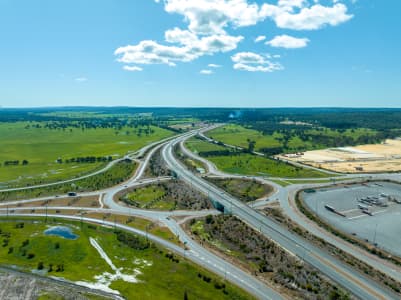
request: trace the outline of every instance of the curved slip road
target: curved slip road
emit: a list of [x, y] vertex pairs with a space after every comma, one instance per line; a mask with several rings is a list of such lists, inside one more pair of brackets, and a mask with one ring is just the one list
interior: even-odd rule
[[[266, 199], [256, 201], [247, 204], [254, 209], [266, 205], [269, 201], [276, 200], [280, 201], [280, 206], [288, 217], [293, 221], [316, 236], [325, 240], [338, 248], [396, 280], [401, 282], [401, 268], [366, 251], [358, 247], [356, 247], [337, 237], [320, 227], [297, 210], [295, 202], [295, 196], [298, 191], [302, 189], [331, 185], [327, 182], [321, 183], [297, 184], [283, 187], [269, 180], [272, 178], [265, 179], [260, 177], [254, 176], [237, 175], [227, 174], [218, 170], [214, 173], [219, 177], [236, 178], [247, 178], [257, 180], [262, 183], [271, 185], [275, 188], [275, 192]], [[373, 180], [389, 180], [401, 181], [401, 174], [397, 173], [385, 174], [345, 174], [342, 178], [336, 177], [332, 179], [342, 179], [341, 183], [351, 183], [361, 181], [368, 179]], [[180, 144], [185, 150], [189, 152], [189, 150], [185, 148], [184, 141], [181, 141]], [[191, 158], [198, 159], [198, 155], [192, 153]]]
[[244, 221], [253, 227], [260, 230], [262, 234], [276, 242], [289, 252], [295, 254], [350, 291], [357, 296], [363, 299], [399, 299], [399, 296], [366, 277], [357, 271], [351, 268], [332, 256], [311, 244], [307, 241], [289, 232], [272, 221], [265, 216], [239, 201], [235, 198], [188, 171], [182, 164], [177, 161], [173, 154], [172, 150], [174, 145], [183, 141], [186, 137], [181, 137], [167, 143], [162, 152], [163, 157], [170, 167], [184, 180], [191, 183], [195, 187], [202, 192], [209, 195], [213, 199], [219, 202]]
[[[209, 252], [191, 239], [186, 234], [177, 223], [167, 218], [163, 221], [178, 234], [181, 240], [190, 250], [184, 249], [170, 242], [156, 236], [129, 226], [107, 221], [96, 219], [77, 216], [48, 214], [47, 217], [82, 221], [94, 223], [104, 226], [115, 227], [138, 235], [143, 236], [169, 250], [184, 257], [222, 277], [234, 284], [242, 288], [259, 299], [274, 300], [284, 299], [282, 296], [239, 268], [234, 266], [217, 256]], [[46, 217], [46, 214], [29, 214], [29, 216]], [[15, 214], [15, 216], [26, 217], [28, 214]]]

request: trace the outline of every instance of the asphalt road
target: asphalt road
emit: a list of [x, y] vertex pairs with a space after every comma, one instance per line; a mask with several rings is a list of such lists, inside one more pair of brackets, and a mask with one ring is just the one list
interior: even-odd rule
[[[283, 187], [269, 180], [270, 178], [266, 179], [259, 177], [227, 174], [218, 170], [215, 172], [214, 165], [210, 163], [211, 165], [210, 171], [218, 176], [226, 177], [245, 178], [243, 177], [254, 179], [274, 187], [275, 193], [267, 199], [253, 203], [248, 203], [249, 206], [256, 208], [266, 205], [269, 201], [276, 200], [280, 201], [280, 206], [286, 215], [293, 221], [316, 236], [321, 238], [349, 254], [398, 281], [401, 282], [401, 268], [364, 250], [354, 246], [326, 231], [310, 220], [296, 209], [295, 196], [298, 191], [303, 189], [330, 185], [331, 183], [294, 184], [286, 187]], [[384, 174], [343, 174], [341, 178], [345, 180], [340, 183], [370, 180], [390, 180], [401, 181], [401, 174], [397, 173], [391, 174], [382, 173]], [[180, 142], [182, 148], [185, 153], [190, 151], [186, 149], [183, 141]], [[192, 153], [192, 158], [199, 159], [197, 155]], [[339, 180], [339, 177], [334, 178]], [[302, 178], [301, 180], [306, 180]]]
[[[135, 175], [127, 181], [117, 186], [100, 191], [78, 194], [82, 196], [104, 194], [103, 202], [111, 208], [107, 210], [101, 209], [95, 209], [100, 211], [139, 216], [162, 222], [185, 243], [190, 250], [186, 251], [179, 247], [157, 237], [151, 236], [152, 240], [173, 251], [181, 254], [243, 288], [260, 299], [282, 299], [280, 295], [254, 277], [208, 251], [190, 238], [174, 219], [169, 217], [176, 215], [183, 216], [199, 216], [211, 213], [218, 213], [215, 211], [188, 212], [190, 211], [163, 212], [133, 209], [119, 204], [114, 201], [115, 194], [125, 189], [163, 179], [142, 179], [146, 167], [151, 157], [158, 149], [162, 148], [162, 154], [170, 168], [176, 172], [180, 178], [190, 183], [196, 188], [222, 204], [240, 218], [254, 228], [259, 230], [267, 237], [275, 241], [288, 251], [309, 263], [360, 298], [365, 299], [399, 299], [399, 296], [386, 289], [308, 242], [284, 229], [266, 217], [240, 201], [187, 170], [183, 165], [176, 160], [172, 152], [173, 145], [181, 143], [190, 137], [214, 127], [194, 131], [148, 145], [134, 154], [138, 157], [146, 155], [140, 163]], [[278, 199], [284, 210], [293, 220], [303, 226], [308, 224], [303, 217], [296, 213], [291, 203], [291, 197], [297, 190], [311, 185], [297, 185], [284, 188], [266, 180], [276, 188], [276, 192], [269, 199]], [[367, 257], [370, 264], [388, 274], [393, 272], [390, 265], [382, 264], [373, 258]], [[359, 258], [366, 258], [360, 250], [351, 248], [344, 242], [340, 245], [348, 252]], [[306, 229], [330, 242], [330, 236], [314, 227], [310, 230], [309, 225]], [[215, 166], [206, 160], [200, 160], [208, 166], [209, 172], [224, 176]], [[383, 174], [381, 175], [365, 175], [375, 179], [390, 178], [401, 179], [399, 174], [391, 175]], [[147, 234], [127, 226], [117, 224], [119, 228], [141, 235]], [[95, 219], [95, 222], [114, 227], [114, 223]], [[78, 216], [63, 216], [58, 214], [52, 216], [74, 219], [82, 219]], [[184, 153], [194, 158], [199, 159], [188, 150]], [[25, 199], [26, 202], [41, 200], [39, 199]], [[348, 179], [353, 179], [355, 175], [345, 175]], [[54, 199], [54, 196], [41, 199]], [[0, 211], [5, 211], [4, 205]], [[261, 177], [256, 179], [264, 181]], [[399, 271], [397, 278], [401, 277]], [[61, 210], [66, 208], [60, 206]]]
[[181, 163], [177, 161], [173, 154], [173, 146], [182, 141], [187, 137], [180, 137], [171, 141], [163, 148], [162, 153], [163, 157], [171, 169], [173, 169], [181, 179], [190, 183], [196, 188], [202, 192], [209, 195], [212, 199], [219, 202], [230, 210], [235, 215], [253, 227], [260, 230], [262, 234], [276, 242], [288, 251], [296, 255], [319, 270], [326, 275], [362, 299], [399, 299], [399, 296], [356, 271], [352, 269], [337, 259], [311, 244], [307, 241], [289, 232], [258, 212], [221, 190], [199, 177], [195, 175], [184, 167]]

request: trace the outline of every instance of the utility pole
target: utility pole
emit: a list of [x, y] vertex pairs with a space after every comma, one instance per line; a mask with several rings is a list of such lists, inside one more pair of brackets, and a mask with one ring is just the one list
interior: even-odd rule
[[378, 223], [376, 223], [375, 228], [373, 242], [375, 246], [376, 244], [376, 237], [377, 231]]

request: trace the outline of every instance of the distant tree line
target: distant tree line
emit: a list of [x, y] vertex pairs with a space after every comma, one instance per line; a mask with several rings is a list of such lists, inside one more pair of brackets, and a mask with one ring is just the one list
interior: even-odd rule
[[[21, 164], [22, 165], [28, 165], [29, 163], [29, 161], [25, 159], [21, 161], [19, 160], [8, 160], [3, 162], [3, 165], [6, 166], [17, 166]], [[1, 166], [1, 161], [0, 164]]]
[[[96, 156], [89, 156], [85, 157], [78, 157], [66, 159], [64, 161], [66, 163], [88, 163], [105, 162], [109, 162], [113, 160], [112, 156], [94, 157]], [[58, 160], [57, 158], [57, 163], [63, 163], [63, 160], [64, 159], [59, 158]]]

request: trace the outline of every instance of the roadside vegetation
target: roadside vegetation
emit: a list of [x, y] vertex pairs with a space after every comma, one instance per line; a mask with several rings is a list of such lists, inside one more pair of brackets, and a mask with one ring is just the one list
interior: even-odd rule
[[187, 155], [182, 152], [179, 144], [176, 144], [173, 150], [175, 155], [188, 169], [194, 173], [205, 173], [209, 170], [208, 169], [204, 164], [204, 163]]
[[50, 195], [56, 195], [65, 194], [69, 192], [82, 192], [99, 190], [119, 184], [131, 177], [136, 169], [137, 165], [136, 163], [129, 160], [124, 160], [113, 165], [111, 168], [104, 172], [87, 178], [71, 182], [36, 188], [19, 190], [6, 192], [0, 192], [0, 201], [13, 200], [25, 199], [49, 196]]
[[244, 202], [254, 201], [260, 198], [269, 196], [273, 191], [273, 187], [270, 186], [251, 179], [229, 178], [205, 177], [203, 178], [207, 180], [237, 198]]
[[281, 225], [285, 227], [290, 231], [302, 237], [311, 242], [317, 246], [335, 256], [339, 259], [343, 261], [352, 267], [358, 269], [360, 272], [369, 276], [375, 281], [385, 285], [389, 287], [397, 293], [401, 293], [401, 283], [397, 281], [383, 273], [377, 270], [356, 258], [333, 245], [318, 237], [312, 234], [308, 231], [302, 228], [296, 224], [290, 219], [283, 214], [279, 207], [267, 207], [262, 210], [266, 215]]
[[159, 149], [155, 151], [155, 152], [149, 160], [147, 167], [146, 165], [145, 173], [145, 177], [156, 177], [171, 176], [171, 172], [169, 168], [168, 168], [161, 155], [161, 149]]
[[187, 184], [179, 180], [171, 180], [167, 181], [162, 181], [158, 183], [135, 188], [118, 197], [122, 201], [128, 205], [139, 208], [148, 209], [168, 210], [189, 209], [198, 210], [211, 208], [211, 204], [206, 196], [192, 188]]
[[194, 237], [210, 247], [228, 259], [241, 266], [276, 288], [282, 293], [290, 298], [313, 299], [349, 299], [349, 295], [340, 288], [335, 285], [327, 278], [321, 275], [317, 270], [293, 256], [274, 243], [251, 228], [234, 216], [221, 215], [217, 216], [209, 216], [196, 220], [190, 221], [190, 229]]
[[110, 160], [122, 157], [129, 152], [134, 152], [147, 144], [173, 135], [173, 132], [159, 127], [143, 123], [139, 120], [131, 121], [83, 120], [66, 119], [62, 121], [18, 122], [0, 122], [0, 149], [0, 186], [22, 186], [46, 183], [77, 177], [101, 168]]
[[[8, 220], [0, 223], [1, 235], [3, 246], [0, 250], [0, 263], [8, 266], [12, 265], [29, 272], [33, 271], [44, 276], [52, 276], [61, 277], [71, 281], [83, 281], [96, 284], [106, 272], [114, 275], [115, 271], [101, 256], [88, 240], [93, 237], [113, 263], [123, 273], [136, 278], [138, 282], [128, 282], [122, 279], [118, 279], [107, 283], [110, 289], [119, 291], [123, 297], [130, 299], [154, 299], [155, 295], [160, 299], [225, 299], [253, 299], [248, 295], [238, 288], [220, 279], [211, 273], [152, 243], [146, 239], [126, 232], [102, 227], [96, 225], [76, 222], [58, 221], [53, 224], [46, 224], [40, 220], [32, 221], [14, 221]], [[55, 236], [42, 234], [50, 225], [62, 225], [71, 228], [78, 237], [74, 241]]]
[[214, 163], [220, 170], [227, 173], [247, 175], [255, 175], [273, 177], [298, 178], [315, 178], [328, 177], [329, 175], [325, 173], [310, 169], [294, 166], [288, 163], [266, 157], [259, 156], [251, 154], [245, 151], [236, 150], [208, 142], [198, 138], [193, 138], [186, 141], [186, 146], [192, 151]]

